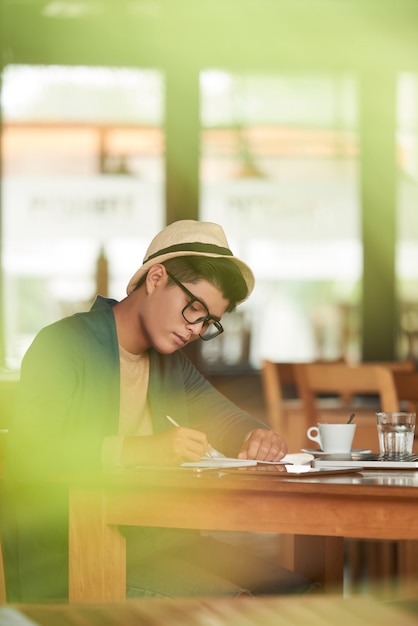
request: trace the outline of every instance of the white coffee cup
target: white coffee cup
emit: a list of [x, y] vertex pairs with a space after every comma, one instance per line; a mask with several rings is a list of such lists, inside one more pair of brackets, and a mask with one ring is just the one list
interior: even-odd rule
[[327, 423], [318, 423], [318, 426], [310, 427], [307, 431], [307, 435], [309, 439], [319, 444], [320, 447], [323, 452], [336, 454], [351, 453], [352, 445], [356, 427], [355, 423], [346, 424], [348, 423], [331, 424]]

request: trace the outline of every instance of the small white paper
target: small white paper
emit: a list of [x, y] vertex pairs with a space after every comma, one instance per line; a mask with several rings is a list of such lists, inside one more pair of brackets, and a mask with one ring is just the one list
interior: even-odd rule
[[311, 467], [308, 465], [299, 465], [287, 464], [285, 465], [287, 473], [299, 474], [302, 473], [307, 473], [311, 472]]

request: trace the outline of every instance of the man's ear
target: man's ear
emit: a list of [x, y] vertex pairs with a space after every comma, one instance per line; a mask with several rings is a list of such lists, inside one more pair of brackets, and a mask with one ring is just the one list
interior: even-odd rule
[[165, 284], [167, 280], [167, 273], [164, 265], [160, 264], [154, 264], [149, 270], [147, 274], [146, 281], [146, 288], [148, 293], [150, 293], [156, 288], [160, 285]]

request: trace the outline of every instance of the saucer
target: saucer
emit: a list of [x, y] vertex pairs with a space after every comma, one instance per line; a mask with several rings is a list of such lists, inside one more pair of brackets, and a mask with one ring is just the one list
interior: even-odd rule
[[[322, 451], [321, 449], [301, 449], [301, 451], [307, 453], [312, 454], [315, 456], [319, 456], [328, 455], [332, 453]], [[351, 454], [357, 454], [355, 455], [362, 454], [370, 454], [372, 451], [369, 449], [352, 449], [350, 453]], [[339, 453], [335, 453], [333, 454], [337, 454]]]

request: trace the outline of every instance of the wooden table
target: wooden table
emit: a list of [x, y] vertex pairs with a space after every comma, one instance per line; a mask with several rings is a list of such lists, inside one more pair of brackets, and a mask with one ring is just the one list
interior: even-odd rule
[[417, 624], [417, 605], [385, 605], [369, 597], [344, 600], [339, 596], [304, 596], [302, 603], [293, 597], [284, 597], [221, 599], [152, 599], [130, 600], [120, 603], [69, 605], [27, 605], [0, 607], [0, 623], [9, 626], [54, 626], [65, 624], [65, 626], [152, 626], [235, 626], [244, 624], [248, 626], [323, 626], [336, 625], [347, 626], [353, 624], [357, 626], [392, 626], [396, 624], [403, 626], [412, 626]]
[[271, 532], [292, 535], [293, 545], [291, 564], [296, 571], [322, 583], [327, 591], [341, 591], [343, 575], [343, 537], [373, 539], [418, 539], [418, 472], [370, 472], [315, 478], [284, 478], [280, 475], [246, 472], [194, 472], [175, 468], [166, 470], [146, 469], [87, 476], [67, 476], [58, 478], [70, 484], [70, 531], [69, 542], [70, 583], [69, 596], [71, 602], [111, 601], [125, 599], [125, 540], [118, 530], [118, 525], [135, 525], [239, 531]]

